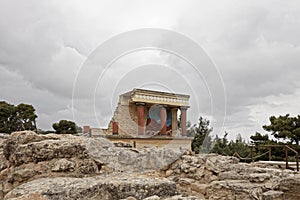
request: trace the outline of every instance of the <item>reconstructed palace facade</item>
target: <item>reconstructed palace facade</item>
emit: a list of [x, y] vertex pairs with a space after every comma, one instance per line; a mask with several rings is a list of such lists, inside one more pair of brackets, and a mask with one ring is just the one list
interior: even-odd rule
[[162, 146], [172, 141], [177, 141], [177, 145], [190, 148], [191, 138], [187, 137], [186, 123], [187, 121], [187, 111], [189, 107], [189, 95], [170, 93], [165, 92], [141, 89], [133, 89], [132, 91], [119, 95], [119, 101], [113, 116], [109, 124], [108, 129], [104, 130], [98, 129], [92, 129], [92, 136], [100, 135], [104, 135], [112, 141], [120, 140], [128, 142], [133, 142], [138, 145]]

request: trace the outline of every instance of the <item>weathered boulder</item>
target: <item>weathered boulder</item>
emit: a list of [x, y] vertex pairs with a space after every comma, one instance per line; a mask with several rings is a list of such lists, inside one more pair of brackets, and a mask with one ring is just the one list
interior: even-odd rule
[[[171, 149], [163, 148], [147, 148], [143, 149], [125, 148], [116, 148], [115, 146], [106, 148], [102, 148], [99, 152], [99, 147], [94, 149], [92, 144], [85, 144], [86, 147], [89, 153], [94, 159], [112, 169], [122, 171], [135, 171], [152, 170], [156, 170], [167, 169], [168, 167], [185, 153], [185, 151], [175, 151]], [[85, 140], [84, 143], [91, 142], [90, 140]]]
[[137, 199], [142, 199], [156, 195], [160, 197], [164, 197], [173, 196], [177, 194], [176, 186], [174, 182], [168, 180], [163, 178], [154, 178], [139, 176], [127, 176], [127, 178], [121, 177], [118, 173], [117, 175], [89, 177], [85, 178], [44, 178], [36, 180], [20, 185], [8, 193], [4, 198], [5, 200], [20, 199], [36, 196], [39, 199], [59, 200], [60, 199], [68, 200], [79, 199], [86, 199], [117, 200], [129, 197], [133, 197]]
[[280, 191], [268, 190], [270, 191], [268, 191], [264, 193], [263, 194], [262, 200], [283, 200], [283, 196], [284, 192]]
[[51, 170], [53, 171], [51, 172], [60, 172], [73, 171], [75, 170], [75, 166], [76, 166], [74, 162], [71, 161], [64, 158], [59, 160], [58, 160], [52, 165], [54, 165]]
[[0, 146], [0, 172], [8, 167], [9, 163], [7, 159], [5, 157], [3, 151], [3, 150]]
[[105, 138], [95, 138], [81, 137], [70, 135], [59, 135], [55, 134], [39, 135], [31, 131], [14, 132], [3, 141], [3, 148], [0, 148], [0, 156], [1, 164], [0, 179], [3, 180], [0, 184], [0, 200], [8, 192], [19, 185], [33, 180], [48, 177], [79, 177], [100, 175], [101, 169], [105, 172], [123, 171], [140, 172], [146, 170], [158, 170], [166, 168], [185, 152], [178, 152], [168, 149], [149, 148], [140, 150], [129, 148], [119, 148]]
[[[188, 155], [183, 155], [165, 171], [165, 176], [176, 182], [180, 193], [186, 192], [190, 195], [194, 195], [201, 199], [202, 197], [208, 199], [257, 199], [261, 200], [263, 198], [267, 199], [272, 197], [281, 198], [282, 191], [278, 191], [280, 181], [285, 178], [289, 178], [293, 181], [295, 172], [291, 171], [271, 168], [261, 168], [251, 164], [243, 163], [239, 163], [237, 158], [232, 157], [228, 157], [211, 154], [203, 154], [194, 156]], [[296, 193], [294, 189], [292, 193]], [[288, 194], [283, 193], [283, 196]]]
[[215, 181], [210, 183], [207, 188], [206, 195], [211, 200], [229, 200], [240, 199], [247, 200], [260, 199], [262, 195], [262, 189], [260, 185], [255, 184], [251, 184], [249, 181], [245, 180], [226, 180], [224, 181]]
[[3, 144], [4, 142], [8, 137], [10, 135], [6, 134], [1, 134], [0, 132], [0, 173], [3, 170], [8, 167], [8, 162], [4, 155], [3, 150]]
[[169, 149], [148, 148], [144, 149], [120, 148], [115, 147], [113, 143], [104, 138], [96, 138], [80, 137], [69, 135], [58, 135], [54, 134], [44, 135], [39, 135], [31, 131], [24, 131], [22, 132], [18, 132], [12, 133], [10, 137], [5, 141], [3, 147], [4, 155], [12, 166], [17, 166], [33, 162], [36, 163], [61, 158], [76, 158], [81, 159], [92, 158], [97, 162], [107, 166], [115, 170], [121, 169], [125, 171], [136, 171], [152, 169], [156, 170], [166, 168], [186, 152], [182, 151], [176, 151]]
[[68, 135], [57, 135], [53, 134], [47, 135], [39, 135], [31, 131], [13, 132], [3, 143], [3, 155], [7, 164], [3, 167], [1, 167], [0, 176], [1, 181], [0, 186], [0, 200], [8, 192], [22, 183], [36, 179], [46, 177], [82, 177], [88, 175], [94, 175], [98, 174], [101, 167], [101, 162], [100, 164], [91, 157], [79, 137]]
[[299, 200], [300, 198], [300, 194], [299, 190], [300, 186], [300, 174], [298, 174], [293, 177], [291, 177], [285, 178], [281, 180], [279, 185], [279, 189], [284, 192], [283, 197], [284, 199], [295, 200]]

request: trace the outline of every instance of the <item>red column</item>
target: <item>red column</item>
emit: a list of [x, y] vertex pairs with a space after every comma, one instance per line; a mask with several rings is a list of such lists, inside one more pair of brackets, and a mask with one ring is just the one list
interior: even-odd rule
[[181, 111], [181, 122], [182, 136], [187, 136], [186, 124], [187, 122], [187, 107], [180, 107]]
[[160, 112], [161, 129], [160, 133], [164, 135], [165, 135], [167, 131], [166, 124], [167, 115], [166, 108], [163, 106], [162, 105]]
[[89, 133], [90, 131], [90, 126], [83, 126], [83, 133]]
[[136, 104], [137, 108], [138, 124], [138, 134], [140, 135], [144, 135], [145, 131], [144, 118], [144, 111], [145, 113], [144, 109], [145, 105], [144, 103], [138, 103]]
[[118, 123], [116, 122], [112, 122], [112, 131], [113, 135], [118, 135]]

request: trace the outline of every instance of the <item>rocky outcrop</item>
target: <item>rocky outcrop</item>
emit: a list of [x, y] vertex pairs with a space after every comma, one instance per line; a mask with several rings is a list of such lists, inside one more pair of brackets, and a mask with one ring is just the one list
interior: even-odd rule
[[29, 199], [33, 197], [37, 199], [43, 199], [56, 200], [61, 199], [65, 200], [82, 199], [99, 199], [103, 200], [107, 199], [112, 200], [117, 200], [129, 197], [130, 196], [136, 199], [142, 199], [154, 195], [162, 197], [172, 196], [177, 194], [176, 186], [175, 183], [163, 178], [153, 178], [137, 176], [131, 176], [123, 174], [122, 176], [118, 175], [102, 176], [83, 178], [46, 178], [35, 180], [31, 182], [23, 184], [13, 190], [6, 195], [4, 199]]
[[300, 186], [300, 174], [295, 175], [297, 176], [285, 178], [281, 180], [279, 185], [279, 189], [284, 192], [283, 197], [284, 199], [295, 200], [299, 200], [300, 198], [300, 194], [299, 190]]
[[8, 162], [4, 155], [3, 149], [3, 145], [4, 141], [8, 138], [8, 135], [4, 134], [0, 134], [0, 171], [1, 171], [6, 168], [8, 167]]
[[47, 177], [83, 177], [87, 175], [94, 175], [98, 174], [101, 167], [101, 163], [99, 163], [89, 155], [87, 150], [80, 142], [79, 138], [72, 136], [46, 135], [38, 135], [33, 132], [26, 131], [13, 133], [3, 143], [3, 155], [5, 158], [6, 167], [2, 167], [0, 174], [1, 183], [0, 184], [0, 198], [3, 198], [6, 193], [19, 185], [32, 180]]
[[194, 155], [190, 152], [159, 148], [149, 148], [137, 149], [129, 147], [119, 147], [104, 138], [92, 138], [67, 135], [58, 135], [54, 134], [44, 135], [39, 135], [29, 131], [12, 133], [9, 137], [0, 138], [0, 199], [39, 199], [105, 199], [148, 200], [204, 200], [229, 199], [267, 200], [300, 199], [300, 193], [298, 189], [300, 185], [300, 175], [292, 171], [279, 169], [258, 167], [254, 164], [240, 163], [237, 158], [221, 156], [214, 154], [208, 154]]
[[105, 138], [96, 138], [80, 137], [69, 135], [58, 135], [54, 134], [44, 135], [39, 135], [30, 131], [14, 132], [3, 142], [3, 146], [0, 150], [1, 167], [0, 176], [1, 181], [0, 186], [0, 200], [7, 193], [18, 186], [24, 183], [43, 178], [62, 177], [71, 177], [82, 178], [88, 176], [95, 176], [111, 172], [125, 172], [129, 171], [134, 172], [139, 172], [147, 170], [159, 170], [167, 167], [183, 154], [183, 152], [177, 152], [167, 149], [143, 149], [139, 150], [130, 148], [119, 148]]
[[[170, 179], [176, 182], [179, 190], [182, 193], [186, 192], [191, 195], [194, 195], [200, 198], [213, 200], [216, 199], [247, 199], [251, 200], [256, 199], [280, 199], [287, 195], [289, 195], [280, 190], [279, 185], [283, 185], [283, 180], [290, 181], [297, 179], [294, 172], [286, 170], [263, 168], [255, 167], [253, 164], [239, 163], [238, 158], [221, 156], [213, 154], [202, 154], [198, 155], [184, 155], [174, 163], [165, 171], [165, 175]], [[296, 186], [295, 189], [290, 192], [295, 194]], [[294, 185], [298, 185], [295, 182]]]

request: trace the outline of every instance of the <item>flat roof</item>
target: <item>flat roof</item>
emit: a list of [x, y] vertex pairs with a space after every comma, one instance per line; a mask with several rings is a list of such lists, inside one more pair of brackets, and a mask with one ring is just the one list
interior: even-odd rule
[[119, 96], [125, 96], [130, 97], [130, 101], [134, 103], [141, 102], [151, 104], [158, 104], [174, 106], [182, 106], [189, 107], [189, 100], [190, 96], [185, 94], [181, 94], [173, 93], [166, 92], [153, 90], [141, 89], [136, 88], [131, 91], [125, 93]]

